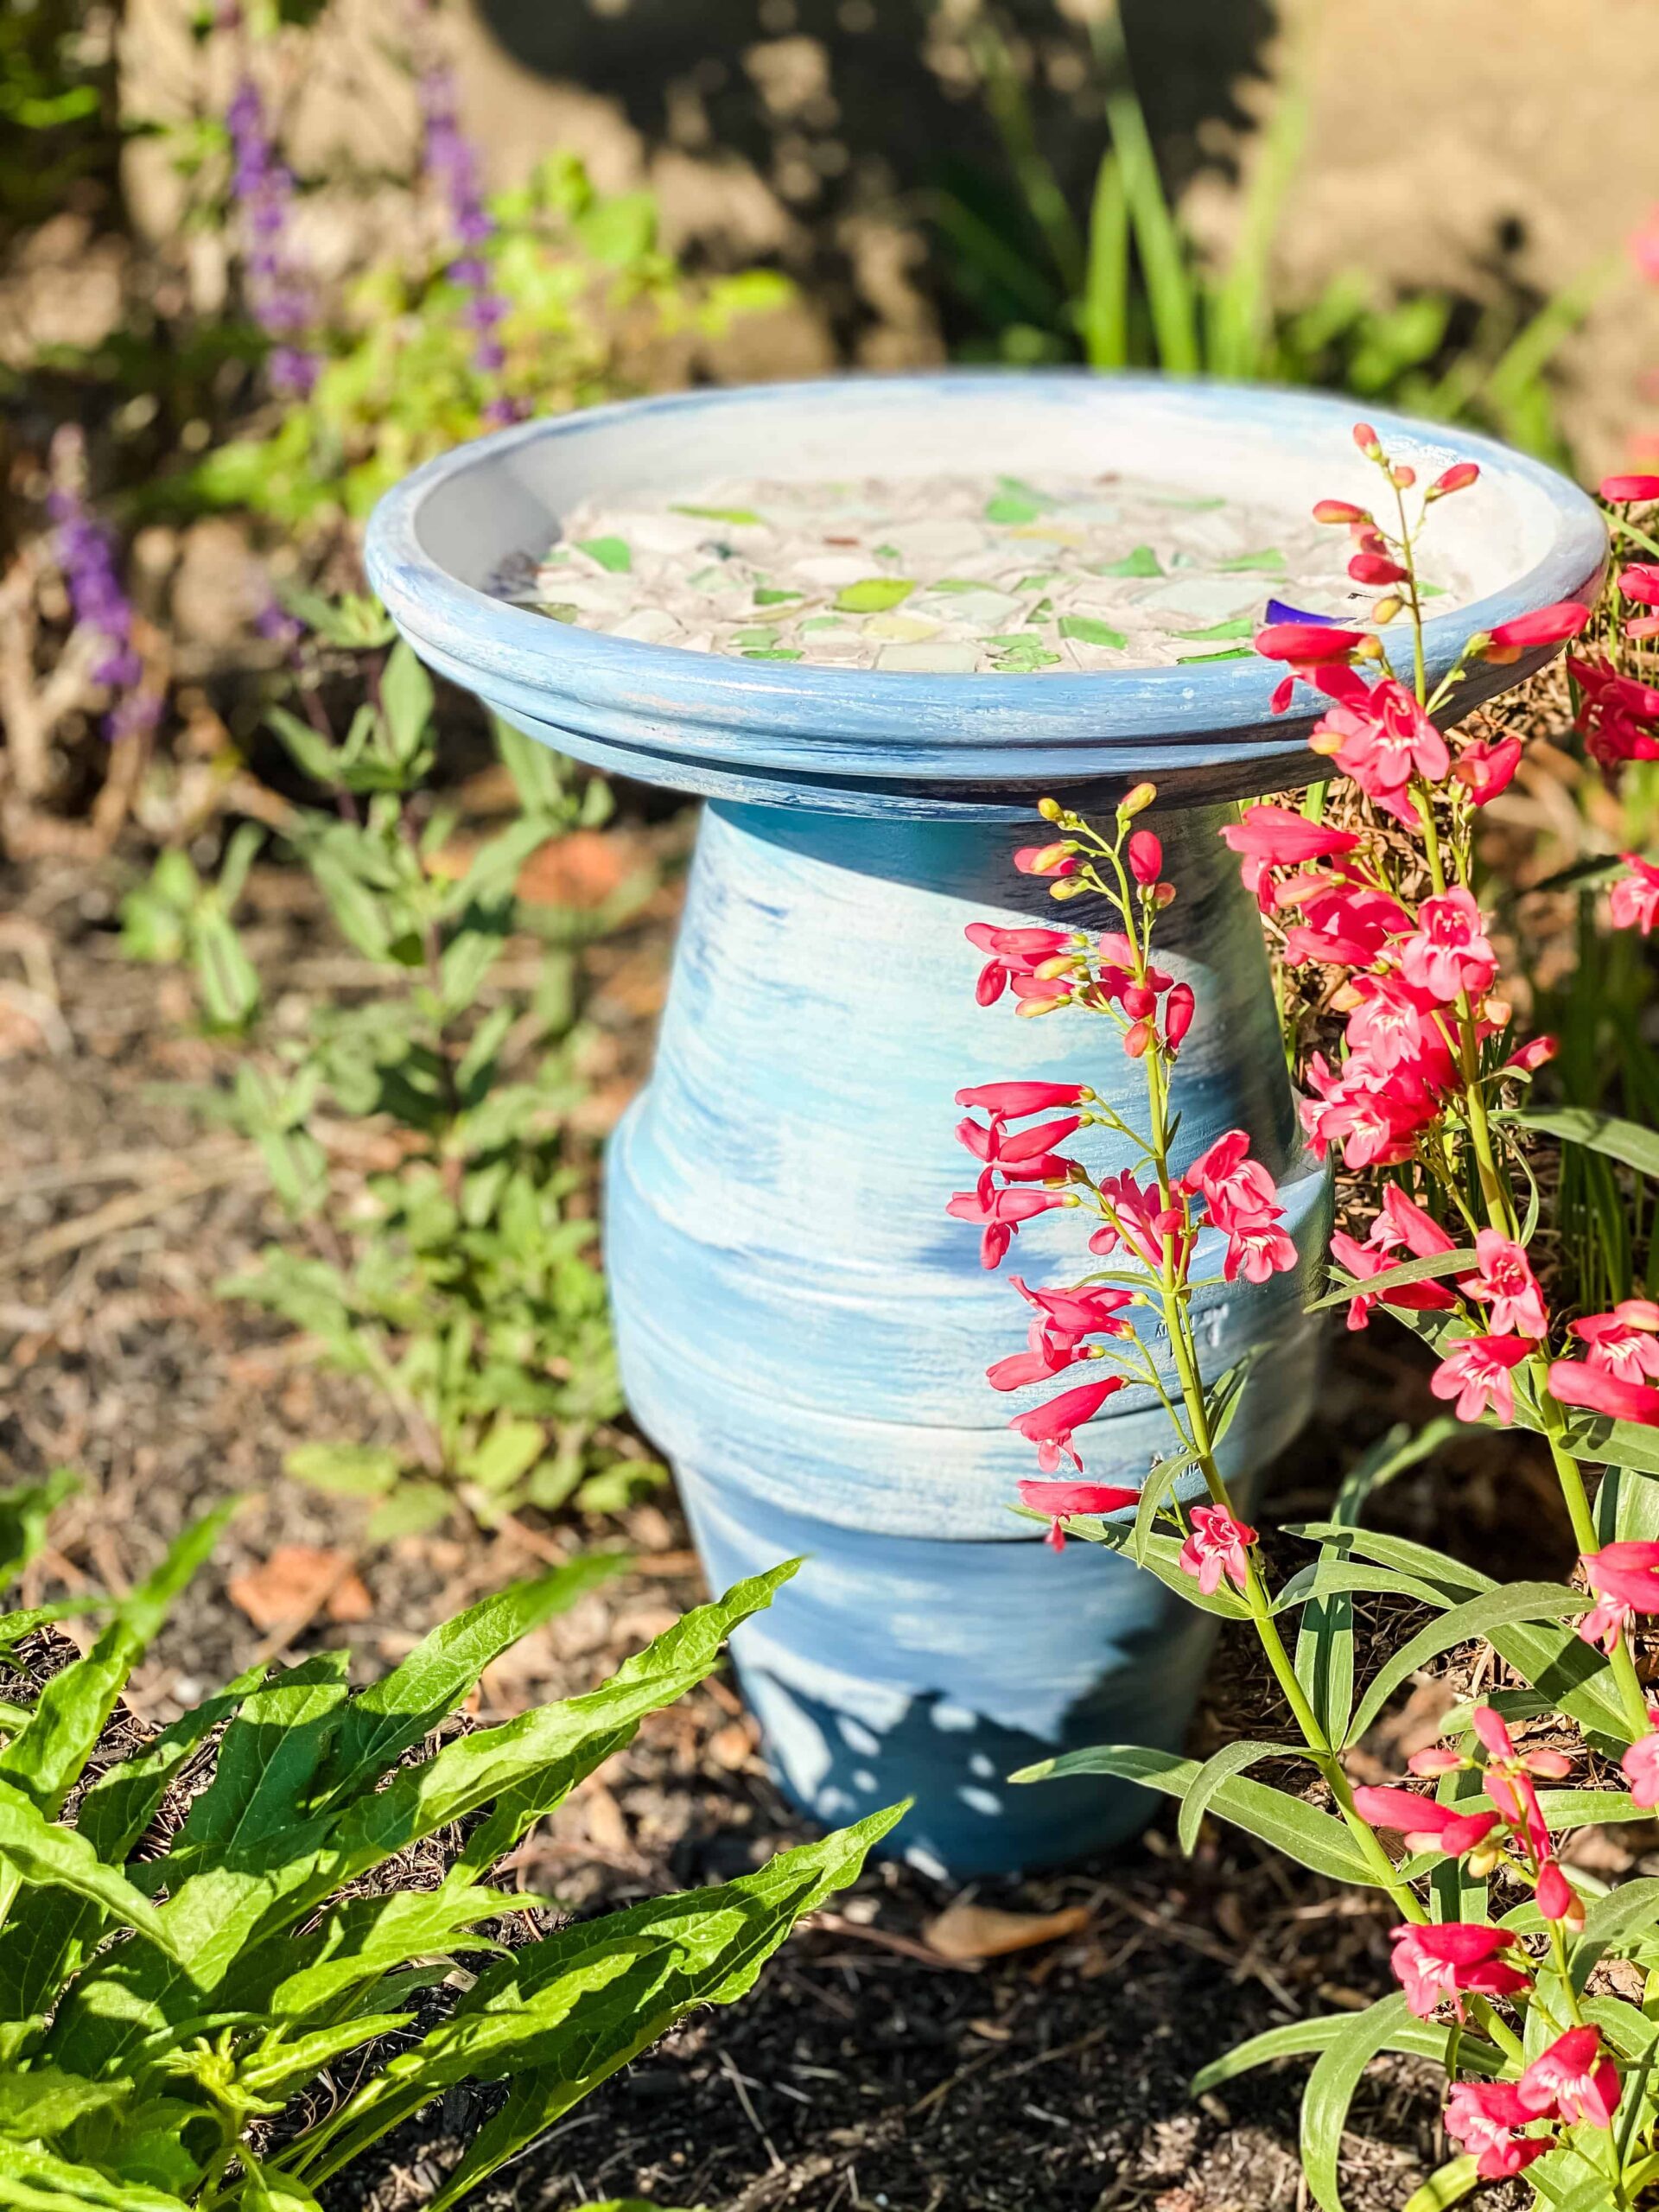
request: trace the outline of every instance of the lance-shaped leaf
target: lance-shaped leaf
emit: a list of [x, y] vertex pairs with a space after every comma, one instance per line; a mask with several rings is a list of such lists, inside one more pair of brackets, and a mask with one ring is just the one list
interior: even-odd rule
[[[0, 1781], [0, 1863], [22, 1888], [35, 1886], [65, 1889], [102, 1907], [111, 1916], [167, 1949], [168, 1938], [159, 1912], [119, 1871], [103, 1863], [86, 1839], [76, 1831], [47, 1819], [32, 1800], [11, 1785]], [[2, 1939], [7, 1946], [17, 1939], [18, 1929], [9, 1924]]]
[[591, 1552], [540, 1578], [498, 1591], [430, 1633], [400, 1665], [353, 1700], [338, 1734], [323, 1780], [328, 1802], [338, 1804], [384, 1772], [467, 1699], [485, 1668], [528, 1633], [630, 1564], [627, 1554]]
[[213, 1783], [194, 1801], [168, 1853], [168, 1886], [175, 1890], [197, 1865], [250, 1847], [292, 1822], [296, 1808], [302, 1806], [346, 1704], [350, 1652], [340, 1649], [315, 1654], [247, 1694], [220, 1740]]
[[1337, 1287], [1309, 1304], [1304, 1310], [1310, 1314], [1348, 1301], [1357, 1294], [1380, 1298], [1385, 1304], [1390, 1289], [1421, 1281], [1478, 1270], [1481, 1262], [1472, 1246], [1414, 1258], [1363, 1278], [1339, 1277]]
[[[1320, 2053], [1338, 2039], [1356, 2016], [1343, 2013], [1286, 2024], [1248, 2039], [1198, 2072], [1190, 2084], [1193, 2096], [1201, 2095], [1257, 2067], [1285, 2058]], [[1417, 2020], [1407, 2012], [1385, 2047], [1441, 2062], [1451, 2071], [1453, 2030], [1435, 2022]], [[1503, 2053], [1484, 2039], [1465, 2031], [1457, 2037], [1455, 2055], [1458, 2064], [1476, 2074], [1498, 2074], [1505, 2063]]]
[[50, 1678], [43, 1687], [30, 1720], [0, 1751], [0, 1779], [28, 1795], [48, 1814], [55, 1813], [91, 1756], [132, 1668], [162, 1624], [171, 1602], [203, 1562], [237, 1505], [233, 1500], [201, 1518], [175, 1543], [156, 1573], [132, 1592], [87, 1656]]
[[1300, 2119], [1300, 2157], [1309, 2185], [1323, 2212], [1344, 2212], [1338, 2174], [1340, 2142], [1352, 2098], [1367, 2064], [1381, 2052], [1394, 2047], [1411, 2019], [1403, 1994], [1396, 1993], [1376, 2002], [1360, 2013], [1347, 2016], [1319, 2056], [1305, 2092]]
[[1229, 1779], [1268, 1758], [1306, 1758], [1310, 1756], [1303, 1746], [1249, 1739], [1239, 1739], [1225, 1745], [1204, 1763], [1182, 1800], [1178, 1822], [1178, 1840], [1183, 1851], [1191, 1853], [1196, 1844], [1203, 1815], [1217, 1792]]
[[1582, 1613], [1591, 1602], [1583, 1592], [1547, 1582], [1523, 1582], [1490, 1591], [1451, 1609], [1393, 1654], [1370, 1682], [1353, 1718], [1346, 1741], [1358, 1741], [1376, 1720], [1389, 1698], [1426, 1661], [1463, 1643], [1483, 1637], [1509, 1624], [1559, 1620]]
[[[1242, 1777], [1223, 1778], [1210, 1801], [1217, 1814], [1319, 1872], [1335, 1879], [1375, 1887], [1382, 1882], [1341, 1821], [1277, 1789]], [[1177, 1798], [1184, 1798], [1199, 1774], [1197, 1762], [1143, 1745], [1093, 1746], [1056, 1756], [1009, 1776], [1010, 1782], [1025, 1783], [1096, 1772], [1134, 1782]]]
[[[329, 2172], [442, 2088], [466, 2079], [508, 2080], [508, 2102], [483, 2127], [433, 2203], [431, 2212], [454, 2204], [608, 2075], [633, 2058], [694, 2006], [734, 2002], [752, 1986], [760, 1969], [803, 1913], [816, 1910], [858, 1874], [868, 1852], [903, 1815], [901, 1806], [887, 1808], [817, 1843], [779, 1854], [758, 1872], [711, 1890], [651, 1901], [626, 1911], [563, 1929], [499, 1961], [461, 1999], [454, 2016], [359, 2093], [360, 2116], [327, 2150]], [[321, 2171], [305, 2170], [314, 2186]]]
[[50, 1516], [79, 1486], [79, 1478], [67, 1468], [59, 1467], [41, 1483], [16, 1486], [0, 1494], [0, 1592], [7, 1589], [37, 1555], [45, 1543]]
[[[264, 1666], [254, 1666], [226, 1688], [170, 1724], [146, 1749], [111, 1766], [86, 1792], [79, 1808], [74, 1828], [104, 1863], [118, 1867], [154, 1818], [167, 1792], [219, 1721], [228, 1719], [264, 1675]], [[0, 1945], [0, 2020], [24, 2020], [49, 2011], [60, 1987], [109, 1923], [104, 1910], [82, 1897], [59, 1889], [32, 1898], [27, 1914]]]
[[[296, 1966], [289, 1938], [280, 1936], [274, 1946], [275, 1959], [288, 1967], [270, 1986], [269, 2009], [278, 2018], [305, 2018], [329, 2015], [359, 1992], [414, 1961], [470, 1950], [500, 1948], [493, 1940], [467, 1932], [479, 1922], [522, 1908], [526, 1900], [512, 1893], [473, 1885], [452, 1876], [435, 1890], [351, 1899], [332, 1909], [308, 1944], [306, 1963]], [[266, 1986], [270, 1961], [255, 1954], [247, 1961], [247, 1980], [256, 1991]]]
[[0, 2135], [17, 2136], [28, 2140], [46, 2140], [60, 2133], [89, 2112], [131, 2096], [132, 2084], [125, 2081], [96, 2084], [47, 2067], [22, 2071], [0, 2070]]
[[0, 2205], [16, 2208], [18, 2212], [190, 2212], [182, 2199], [132, 2179], [115, 2179], [92, 2168], [59, 2157], [41, 2146], [0, 2138]]
[[1564, 1107], [1514, 1109], [1502, 1116], [1517, 1126], [1555, 1135], [1565, 1141], [1615, 1160], [1650, 1177], [1659, 1177], [1659, 1131], [1586, 1107]]
[[730, 1630], [765, 1605], [799, 1565], [793, 1560], [738, 1585], [721, 1599], [696, 1609], [624, 1665], [610, 1681], [586, 1696], [531, 1710], [499, 1726], [452, 1740], [423, 1763], [400, 1768], [385, 1788], [354, 1800], [337, 1814], [298, 1821], [250, 1853], [191, 1875], [162, 1910], [180, 1964], [117, 1952], [96, 1962], [69, 1993], [48, 2042], [55, 2062], [91, 2075], [121, 2069], [124, 2056], [161, 2024], [201, 2008], [201, 1993], [234, 1988], [240, 1961], [253, 1942], [266, 1942], [382, 1861], [512, 1790], [533, 1783], [555, 1802], [628, 1737], [645, 1714], [676, 1700], [707, 1674]]
[[1408, 2199], [1402, 2212], [1445, 2212], [1473, 2194], [1483, 2183], [1476, 2156], [1465, 2153], [1445, 2163]]

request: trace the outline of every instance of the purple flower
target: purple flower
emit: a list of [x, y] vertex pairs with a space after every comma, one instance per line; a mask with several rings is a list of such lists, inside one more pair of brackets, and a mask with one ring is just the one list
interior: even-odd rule
[[232, 152], [232, 193], [243, 217], [245, 243], [244, 258], [248, 307], [257, 326], [275, 341], [266, 365], [272, 390], [281, 397], [303, 398], [313, 388], [319, 366], [315, 357], [294, 341], [307, 331], [314, 317], [308, 288], [292, 265], [284, 245], [294, 190], [293, 175], [276, 152], [266, 123], [261, 94], [251, 77], [241, 77], [225, 115]]
[[107, 531], [88, 513], [74, 489], [60, 485], [48, 494], [48, 512], [56, 529], [56, 550], [77, 626], [87, 629], [97, 638], [101, 651], [91, 671], [93, 681], [117, 695], [105, 725], [106, 737], [112, 742], [154, 724], [160, 714], [161, 699], [141, 687], [144, 667], [132, 639], [133, 613], [117, 572], [112, 539]]
[[[482, 199], [474, 149], [459, 126], [454, 79], [448, 68], [435, 67], [423, 72], [419, 82], [424, 130], [423, 164], [426, 176], [443, 196], [451, 232], [461, 250], [448, 264], [448, 276], [467, 295], [462, 310], [463, 325], [476, 334], [472, 363], [478, 375], [493, 385], [505, 365], [505, 351], [494, 334], [508, 312], [508, 302], [491, 286], [489, 263], [481, 251], [494, 236], [494, 226]], [[524, 411], [520, 402], [496, 390], [483, 410], [485, 422], [494, 428], [519, 420]]]

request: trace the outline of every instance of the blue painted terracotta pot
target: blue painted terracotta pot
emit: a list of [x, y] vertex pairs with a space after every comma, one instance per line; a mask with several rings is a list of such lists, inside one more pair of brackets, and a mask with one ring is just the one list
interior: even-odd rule
[[[1114, 469], [1297, 506], [1365, 485], [1344, 404], [1301, 395], [1048, 373], [861, 381], [679, 395], [533, 423], [482, 440], [417, 472], [377, 510], [368, 541], [372, 580], [422, 657], [548, 744], [624, 774], [708, 796], [653, 1078], [612, 1141], [606, 1243], [626, 1385], [641, 1423], [671, 1456], [712, 1584], [804, 1553], [804, 1572], [736, 1641], [738, 1664], [785, 1786], [826, 1821], [913, 1795], [896, 1842], [916, 1862], [960, 1875], [1056, 1863], [1112, 1842], [1146, 1818], [1147, 1795], [1109, 1782], [1009, 1789], [1008, 1771], [1059, 1746], [1115, 1738], [1178, 1745], [1207, 1657], [1209, 1623], [1116, 1560], [1077, 1544], [1056, 1558], [1006, 1509], [1032, 1457], [982, 1370], [1021, 1339], [1024, 1313], [1003, 1275], [1066, 1281], [1083, 1270], [1081, 1230], [1063, 1212], [1027, 1225], [1001, 1274], [980, 1270], [975, 1235], [943, 1211], [968, 1173], [952, 1133], [959, 1085], [1015, 1075], [1086, 1082], [1130, 1105], [1134, 1071], [1082, 1018], [1025, 1022], [976, 1007], [965, 922], [1052, 919], [1042, 887], [1014, 874], [1007, 853], [1042, 793], [1106, 802], [1146, 775], [1160, 783], [1166, 870], [1182, 893], [1160, 930], [1165, 963], [1194, 985], [1200, 1012], [1175, 1077], [1184, 1149], [1242, 1126], [1280, 1182], [1302, 1268], [1205, 1296], [1210, 1373], [1254, 1351], [1258, 1364], [1224, 1454], [1243, 1497], [1313, 1406], [1318, 1342], [1304, 1308], [1328, 1229], [1326, 1178], [1300, 1147], [1257, 915], [1216, 834], [1234, 798], [1307, 779], [1306, 719], [1270, 717], [1271, 670], [1245, 660], [1086, 677], [926, 677], [745, 663], [585, 633], [505, 603], [498, 590], [584, 495], [667, 502], [721, 476]], [[1479, 593], [1478, 604], [1429, 625], [1430, 664], [1443, 670], [1468, 632], [1585, 588], [1605, 551], [1594, 506], [1549, 471], [1479, 438], [1376, 417], [1389, 447], [1427, 472], [1473, 456], [1484, 482], [1445, 509], [1440, 543]], [[1166, 1439], [1160, 1408], [1127, 1392], [1085, 1433], [1090, 1477], [1136, 1482]], [[1465, 704], [1529, 670], [1479, 671]], [[1097, 1130], [1090, 1166], [1128, 1166]]]

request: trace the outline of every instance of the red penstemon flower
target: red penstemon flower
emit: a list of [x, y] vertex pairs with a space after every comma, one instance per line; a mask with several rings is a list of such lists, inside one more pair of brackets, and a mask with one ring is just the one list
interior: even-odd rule
[[[1313, 747], [1370, 804], [1331, 824], [1277, 802], [1253, 804], [1222, 832], [1289, 963], [1320, 966], [1320, 1009], [1341, 1020], [1340, 1044], [1309, 1056], [1300, 1114], [1308, 1145], [1372, 1182], [1370, 1219], [1331, 1238], [1356, 1328], [1382, 1302], [1402, 1315], [1445, 1315], [1430, 1388], [1464, 1420], [1546, 1426], [1577, 1528], [1594, 1525], [1575, 1466], [1585, 1425], [1564, 1424], [1549, 1401], [1659, 1427], [1659, 1300], [1623, 1299], [1604, 1313], [1553, 1320], [1528, 1247], [1539, 1209], [1516, 1189], [1514, 1096], [1555, 1051], [1551, 1038], [1513, 1036], [1497, 946], [1475, 893], [1474, 825], [1522, 772], [1522, 739], [1443, 729], [1472, 660], [1514, 661], [1579, 637], [1592, 613], [1579, 600], [1523, 612], [1475, 639], [1437, 688], [1424, 645], [1416, 543], [1428, 507], [1480, 480], [1476, 463], [1416, 467], [1388, 454], [1372, 424], [1357, 424], [1354, 441], [1385, 480], [1376, 512], [1352, 499], [1320, 500], [1315, 516], [1348, 532], [1350, 574], [1381, 592], [1365, 630], [1271, 608], [1256, 649], [1287, 670], [1271, 700], [1283, 712], [1303, 683], [1323, 702]], [[1217, 1465], [1212, 1415], [1231, 1386], [1209, 1383], [1192, 1294], [1294, 1268], [1299, 1259], [1272, 1171], [1244, 1129], [1212, 1135], [1185, 1168], [1172, 1163], [1167, 1068], [1203, 1008], [1193, 982], [1154, 957], [1154, 921], [1171, 897], [1162, 837], [1133, 821], [1154, 796], [1146, 786], [1119, 807], [1114, 837], [1045, 800], [1054, 839], [1020, 855], [1062, 905], [1088, 895], [1110, 909], [1107, 928], [1050, 945], [1039, 933], [976, 936], [986, 999], [1011, 995], [1027, 1014], [1065, 1007], [1104, 1014], [1147, 1079], [1145, 1134], [1091, 1094], [1018, 1098], [998, 1085], [963, 1093], [963, 1140], [981, 1164], [979, 1188], [952, 1203], [1002, 1255], [1022, 1199], [1082, 1207], [1110, 1282], [1020, 1289], [1028, 1317], [1026, 1346], [992, 1365], [990, 1382], [1010, 1390], [1099, 1361], [1111, 1368], [1014, 1418], [1046, 1478], [1081, 1465], [1080, 1431], [1131, 1382], [1170, 1408], [1181, 1477], [1208, 1493], [1165, 1492], [1152, 1522], [1179, 1532], [1179, 1567], [1198, 1599], [1239, 1589], [1282, 1683], [1294, 1669], [1253, 1529], [1233, 1510]], [[1570, 1780], [1574, 1764], [1554, 1743], [1529, 1747], [1506, 1690], [1407, 1762], [1420, 1780], [1478, 1779], [1480, 1795], [1349, 1785], [1341, 1771], [1344, 1719], [1301, 1717], [1308, 1746], [1351, 1832], [1405, 1916], [1394, 1930], [1393, 1965], [1410, 2009], [1424, 2019], [1469, 2012], [1512, 2078], [1457, 2083], [1446, 2120], [1484, 2178], [1520, 2173], [1578, 2126], [1605, 2128], [1620, 2102], [1618, 2075], [1593, 2026], [1539, 2037], [1556, 1984], [1533, 1986], [1541, 1928], [1560, 1972], [1586, 1921], [1585, 1878], [1555, 1847], [1538, 1785]], [[1627, 1645], [1636, 1622], [1659, 1617], [1659, 1542], [1617, 1541], [1586, 1554], [1580, 1634], [1610, 1655], [1600, 1680], [1634, 1736], [1622, 1762], [1634, 1805], [1659, 1810], [1659, 1704], [1646, 1705]], [[1588, 649], [1569, 661], [1585, 752], [1610, 779], [1629, 760], [1659, 759], [1659, 691]], [[1526, 1936], [1479, 1922], [1422, 1923], [1408, 1853], [1467, 1860], [1470, 1876], [1529, 1885], [1535, 1913]], [[1088, 1535], [1138, 1559], [1142, 1534], [1095, 1524], [1139, 1503], [1129, 1489], [1051, 1479], [1020, 1484], [1058, 1544], [1069, 1518], [1089, 1516]], [[1614, 923], [1648, 932], [1659, 924], [1659, 865], [1632, 853], [1611, 893]], [[1084, 1125], [1132, 1143], [1103, 1173], [1071, 1159], [1061, 1147]], [[1472, 1244], [1446, 1274], [1373, 1290], [1404, 1258], [1439, 1261]], [[1625, 562], [1626, 596], [1659, 609], [1659, 563]], [[1659, 500], [1659, 477], [1608, 480], [1609, 501]], [[1408, 616], [1414, 632], [1410, 683], [1392, 638]], [[1139, 1306], [1158, 1326], [1141, 1341]], [[1166, 1549], [1147, 1558], [1168, 1577]]]
[[1248, 1550], [1257, 1542], [1257, 1530], [1236, 1519], [1226, 1506], [1198, 1505], [1191, 1509], [1191, 1529], [1178, 1558], [1180, 1570], [1194, 1578], [1204, 1595], [1213, 1594], [1224, 1577], [1243, 1590], [1249, 1582]]
[[1139, 1492], [1126, 1487], [1059, 1480], [1021, 1479], [1016, 1488], [1023, 1504], [1050, 1516], [1050, 1527], [1044, 1541], [1055, 1551], [1064, 1550], [1066, 1541], [1063, 1524], [1065, 1520], [1078, 1516], [1103, 1516], [1138, 1503]]
[[1516, 2088], [1519, 2103], [1532, 2117], [1557, 2116], [1569, 2124], [1582, 2122], [1603, 2129], [1609, 2127], [1620, 2099], [1621, 2085], [1615, 2063], [1602, 2052], [1599, 2030], [1587, 2024], [1570, 2029], [1555, 2039], [1524, 2070]]
[[1628, 873], [1614, 883], [1610, 899], [1610, 915], [1615, 927], [1637, 929], [1646, 938], [1659, 921], [1659, 866], [1649, 862], [1633, 852], [1622, 855]]
[[1419, 2018], [1433, 2018], [1440, 2002], [1450, 2001], [1459, 2021], [1465, 2017], [1463, 2000], [1465, 1995], [1510, 1996], [1530, 1987], [1530, 1973], [1509, 1961], [1516, 1940], [1508, 1930], [1479, 1923], [1449, 1922], [1426, 1925], [1408, 1923], [1394, 1928], [1390, 1965], [1404, 1992], [1408, 2008]]
[[1430, 1389], [1438, 1398], [1455, 1401], [1454, 1409], [1459, 1419], [1473, 1423], [1490, 1408], [1501, 1425], [1510, 1425], [1515, 1417], [1512, 1372], [1535, 1348], [1527, 1338], [1512, 1335], [1491, 1335], [1468, 1338], [1448, 1338], [1445, 1341], [1446, 1354], [1430, 1379]]
[[1432, 1852], [1459, 1859], [1483, 1844], [1498, 1822], [1496, 1812], [1483, 1810], [1469, 1812], [1399, 1787], [1356, 1787], [1351, 1795], [1360, 1816], [1377, 1828], [1399, 1833], [1410, 1853]]
[[1554, 2134], [1529, 2135], [1521, 2132], [1539, 2115], [1522, 2102], [1516, 2083], [1466, 2081], [1455, 2086], [1444, 2115], [1446, 2134], [1476, 2158], [1476, 2173], [1484, 2181], [1511, 2177], [1556, 2146]]
[[1052, 1474], [1065, 1457], [1081, 1473], [1084, 1464], [1073, 1440], [1075, 1431], [1094, 1418], [1109, 1398], [1125, 1387], [1122, 1376], [1109, 1376], [1062, 1393], [1042, 1406], [1014, 1417], [1007, 1425], [1038, 1446], [1038, 1465], [1043, 1474]]

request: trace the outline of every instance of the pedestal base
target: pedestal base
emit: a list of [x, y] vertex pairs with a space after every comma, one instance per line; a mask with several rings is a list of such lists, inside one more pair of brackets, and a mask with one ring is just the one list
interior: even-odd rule
[[[971, 823], [873, 824], [715, 804], [703, 823], [653, 1079], [612, 1142], [607, 1244], [625, 1384], [640, 1421], [671, 1458], [713, 1586], [799, 1554], [804, 1570], [734, 1648], [784, 1787], [826, 1821], [912, 1796], [893, 1847], [934, 1871], [965, 1876], [1063, 1862], [1131, 1834], [1154, 1809], [1147, 1793], [1103, 1780], [1009, 1789], [1007, 1774], [1061, 1747], [1115, 1739], [1178, 1745], [1211, 1645], [1211, 1624], [1124, 1562], [1079, 1544], [1058, 1557], [1007, 1510], [1033, 1455], [1006, 1423], [1048, 1389], [999, 1397], [983, 1370], [1022, 1340], [1027, 1312], [1004, 1277], [1067, 1282], [1087, 1270], [1084, 1222], [1062, 1211], [1028, 1226], [1000, 1274], [979, 1268], [976, 1236], [944, 1212], [972, 1165], [953, 1137], [957, 1087], [1002, 1075], [1088, 1082], [1132, 1113], [1141, 1078], [1105, 1026], [1075, 1014], [1029, 1021], [976, 1006], [966, 921], [1052, 919], [1044, 888], [1013, 874], [1005, 829]], [[1293, 1436], [1313, 1402], [1317, 1337], [1303, 1313], [1328, 1225], [1325, 1176], [1300, 1149], [1257, 917], [1207, 811], [1160, 823], [1179, 899], [1160, 931], [1160, 958], [1193, 983], [1201, 1012], [1177, 1071], [1184, 1154], [1240, 1125], [1280, 1180], [1304, 1267], [1264, 1285], [1200, 1293], [1198, 1320], [1211, 1378], [1250, 1351], [1259, 1364], [1224, 1450], [1246, 1503], [1255, 1470]], [[1135, 1483], [1169, 1443], [1164, 1412], [1147, 1392], [1125, 1393], [1079, 1440], [1090, 1477]], [[1130, 1163], [1098, 1130], [1072, 1146], [1097, 1173]]]

